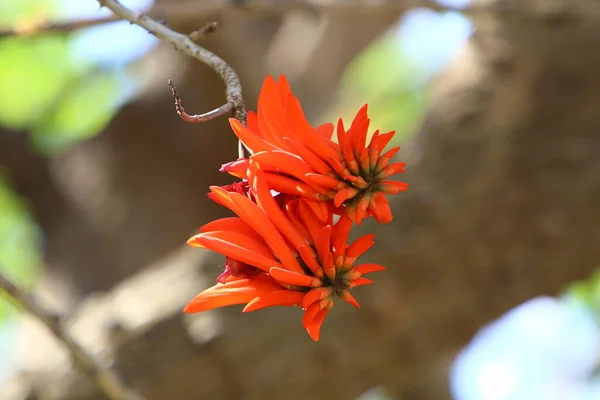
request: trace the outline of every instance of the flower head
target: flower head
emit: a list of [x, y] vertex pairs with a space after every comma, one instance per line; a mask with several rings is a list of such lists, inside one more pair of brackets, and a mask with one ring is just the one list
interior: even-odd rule
[[356, 259], [373, 245], [374, 235], [365, 235], [348, 246], [347, 241], [352, 222], [347, 215], [341, 216], [337, 223], [333, 223], [333, 215], [316, 206], [309, 200], [283, 194], [274, 196], [269, 188], [267, 173], [257, 161], [251, 159], [248, 163], [248, 182], [226, 187], [211, 187], [212, 199], [231, 210], [238, 216], [218, 219], [201, 227], [201, 233], [191, 238], [188, 242], [192, 246], [211, 249], [226, 256], [226, 271], [220, 276], [216, 285], [200, 293], [183, 310], [189, 313], [199, 312], [235, 304], [245, 304], [244, 313], [272, 306], [301, 306], [304, 311], [303, 324], [313, 340], [317, 341], [324, 318], [333, 306], [335, 297], [339, 297], [357, 307], [358, 303], [350, 293], [352, 288], [373, 282], [362, 276], [367, 273], [385, 270], [382, 266], [371, 264], [354, 265]]
[[[394, 131], [381, 134], [376, 130], [367, 144], [367, 137], [370, 121], [367, 114], [367, 104], [360, 109], [347, 130], [340, 118], [336, 131], [337, 143], [331, 140], [334, 130], [333, 124], [324, 124], [314, 129], [306, 120], [299, 101], [292, 93], [285, 77], [281, 76], [277, 82], [269, 75], [265, 80], [259, 96], [258, 113], [248, 112], [247, 127], [234, 119], [230, 120], [233, 131], [252, 153], [250, 158], [261, 163], [268, 184], [275, 190], [292, 195], [301, 196], [315, 202], [330, 202], [332, 212], [347, 215], [359, 225], [364, 217], [373, 216], [381, 223], [389, 223], [392, 219], [391, 210], [384, 194], [395, 194], [408, 188], [407, 183], [389, 180], [391, 176], [404, 171], [405, 163], [389, 163], [400, 147], [382, 152], [394, 135]], [[241, 159], [224, 165], [221, 170], [246, 180], [249, 160]]]

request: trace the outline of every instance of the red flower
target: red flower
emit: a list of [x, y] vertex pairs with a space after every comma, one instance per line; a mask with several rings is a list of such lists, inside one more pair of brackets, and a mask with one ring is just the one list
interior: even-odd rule
[[[219, 283], [197, 295], [185, 308], [184, 312], [193, 313], [235, 304], [245, 304], [244, 313], [272, 306], [301, 306], [304, 311], [303, 324], [313, 340], [318, 341], [321, 326], [326, 315], [333, 306], [334, 298], [339, 297], [357, 307], [358, 303], [350, 293], [352, 288], [373, 282], [361, 276], [367, 273], [384, 270], [382, 266], [371, 264], [354, 265], [355, 260], [373, 245], [374, 235], [365, 235], [348, 246], [347, 241], [352, 222], [345, 214], [334, 224], [332, 214], [320, 215], [323, 210], [305, 199], [286, 195], [273, 196], [268, 185], [268, 175], [256, 161], [248, 161], [248, 176], [249, 182], [226, 188], [211, 186], [212, 197], [216, 202], [232, 210], [238, 216], [216, 220], [202, 227], [201, 233], [191, 238], [188, 242], [192, 246], [211, 249], [226, 256], [226, 271], [219, 279]], [[249, 184], [247, 196], [237, 190]]]
[[[251, 158], [261, 164], [270, 187], [280, 192], [303, 197], [315, 201], [333, 203], [332, 211], [338, 214], [345, 213], [359, 225], [363, 218], [373, 215], [380, 223], [389, 223], [392, 219], [391, 210], [384, 194], [395, 194], [408, 188], [407, 183], [389, 180], [391, 176], [404, 171], [404, 163], [389, 163], [400, 147], [396, 147], [382, 153], [394, 135], [394, 131], [381, 134], [376, 130], [367, 145], [367, 135], [370, 121], [367, 115], [367, 104], [361, 108], [347, 130], [340, 118], [337, 127], [337, 143], [331, 140], [335, 128], [330, 123], [314, 128], [306, 121], [299, 100], [291, 93], [286, 77], [281, 76], [277, 83], [270, 75], [265, 79], [259, 98], [257, 114], [249, 111], [247, 128], [235, 119], [229, 119], [233, 130], [252, 153]], [[248, 159], [241, 159], [224, 165], [221, 170], [247, 180]]]

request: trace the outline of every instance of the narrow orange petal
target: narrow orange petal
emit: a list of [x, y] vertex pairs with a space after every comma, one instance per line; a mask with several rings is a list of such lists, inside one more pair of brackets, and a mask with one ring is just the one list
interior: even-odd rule
[[288, 145], [292, 150], [293, 153], [297, 155], [305, 161], [309, 166], [320, 174], [326, 175], [331, 172], [332, 172], [332, 168], [328, 165], [319, 157], [304, 145], [297, 141], [287, 137], [282, 138]]
[[387, 200], [383, 194], [379, 193], [374, 196], [376, 206], [374, 211], [379, 222], [382, 223], [387, 223], [391, 222], [393, 218], [389, 204]]
[[350, 304], [357, 308], [360, 308], [360, 306], [358, 302], [350, 292], [346, 290], [345, 290], [341, 293], [340, 298], [341, 298]]
[[274, 279], [281, 283], [306, 287], [320, 287], [323, 283], [317, 278], [313, 277], [281, 268], [273, 268], [268, 272]]
[[254, 111], [250, 110], [247, 113], [247, 118], [246, 122], [247, 124], [247, 128], [258, 137], [262, 138], [259, 127], [257, 114]]
[[343, 182], [330, 176], [314, 173], [308, 173], [305, 177], [305, 181], [312, 185], [313, 184], [322, 186], [331, 189], [339, 190], [342, 187], [347, 185]]
[[380, 152], [384, 150], [384, 149], [392, 139], [395, 135], [395, 131], [392, 131], [385, 133], [378, 136], [376, 140], [375, 146], [377, 147]]
[[246, 303], [263, 293], [275, 290], [281, 290], [279, 285], [258, 280], [247, 279], [233, 281], [234, 286], [229, 283], [219, 284], [205, 290], [193, 298], [184, 308], [184, 313], [195, 313], [232, 305]]
[[360, 277], [350, 282], [350, 288], [352, 288], [360, 286], [372, 284], [374, 283], [372, 280], [365, 278]]
[[282, 104], [285, 108], [287, 101], [288, 97], [292, 94], [290, 86], [286, 76], [284, 75], [280, 75], [277, 80], [276, 83], [279, 98], [282, 100]]
[[283, 141], [283, 136], [290, 136], [289, 127], [287, 123], [285, 113], [274, 78], [271, 76], [267, 76], [264, 81], [258, 99], [258, 122], [261, 133], [264, 139], [276, 146], [288, 150], [287, 144]]
[[287, 116], [289, 124], [294, 127], [294, 136], [291, 137], [305, 146], [315, 154], [324, 160], [328, 160], [329, 157], [337, 158], [338, 156], [335, 149], [326, 144], [331, 141], [324, 136], [318, 135], [306, 119], [302, 110], [300, 103], [297, 99], [289, 99], [287, 106]]
[[263, 240], [261, 236], [245, 222], [241, 218], [237, 217], [225, 217], [213, 221], [204, 225], [200, 228], [200, 232], [222, 231], [223, 230], [234, 231], [245, 235], [251, 237], [256, 240], [261, 241]]
[[311, 246], [307, 245], [301, 247], [299, 251], [302, 260], [305, 264], [310, 270], [317, 278], [323, 278], [323, 272], [321, 266], [317, 260], [316, 255], [314, 251]]
[[319, 135], [325, 138], [330, 140], [333, 134], [334, 130], [334, 125], [331, 123], [325, 123], [315, 128], [315, 132]]
[[334, 227], [333, 236], [333, 242], [334, 254], [335, 258], [343, 256], [346, 249], [346, 245], [350, 230], [352, 226], [352, 222], [348, 216], [344, 214], [340, 218]]
[[328, 205], [330, 203], [322, 200], [320, 201], [314, 201], [309, 199], [303, 198], [305, 199], [300, 199], [300, 202], [304, 202], [311, 209], [315, 215], [321, 222], [326, 223], [330, 223], [330, 220], [332, 220], [332, 214]]
[[368, 118], [368, 104], [366, 104], [361, 107], [352, 121], [350, 129], [351, 129], [361, 123]]
[[309, 233], [304, 224], [300, 218], [297, 210], [300, 199], [295, 199], [285, 203], [284, 209], [285, 209], [287, 217], [288, 217], [294, 226], [304, 237], [308, 243], [311, 239], [310, 233]]
[[351, 199], [358, 194], [358, 190], [355, 189], [351, 187], [348, 187], [337, 192], [334, 198], [334, 204], [336, 207], [340, 207], [344, 202], [350, 199]]
[[352, 141], [351, 145], [353, 149], [356, 154], [361, 154], [366, 147], [366, 138], [368, 130], [370, 123], [370, 119], [366, 118], [365, 120], [353, 127], [351, 127], [351, 131]]
[[375, 236], [374, 234], [367, 234], [357, 239], [347, 248], [346, 252], [346, 256], [353, 257], [358, 257], [362, 255], [366, 251], [374, 245], [374, 241], [373, 240]]
[[300, 271], [302, 270], [290, 248], [283, 238], [278, 230], [257, 204], [253, 202], [248, 198], [238, 193], [231, 193], [230, 197], [237, 207], [237, 210], [232, 210], [241, 218], [263, 237], [265, 241], [269, 244], [277, 257], [285, 267]]
[[381, 180], [401, 172], [404, 172], [406, 164], [402, 162], [398, 162], [389, 165], [384, 168], [381, 172], [377, 173], [376, 178]]
[[230, 118], [229, 121], [232, 129], [236, 135], [253, 153], [262, 151], [273, 150], [277, 149], [277, 147], [270, 143], [262, 139], [256, 135], [246, 127], [239, 121], [233, 118]]
[[317, 235], [316, 241], [314, 243], [318, 254], [321, 260], [323, 260], [326, 254], [331, 251], [331, 241], [332, 225], [327, 225], [322, 227], [321, 228]]
[[249, 160], [244, 158], [234, 161], [223, 164], [219, 170], [220, 172], [224, 172], [241, 179], [247, 179], [247, 171]]
[[331, 295], [332, 291], [331, 287], [323, 287], [314, 289], [305, 294], [301, 304], [302, 309], [307, 309], [314, 303], [327, 297]]
[[321, 195], [310, 185], [301, 181], [279, 174], [265, 172], [265, 177], [270, 188], [278, 192], [298, 196], [300, 196], [319, 201], [321, 200]]
[[[260, 169], [259, 165], [253, 162], [250, 167], [251, 171], [251, 184], [256, 194], [256, 201], [259, 206], [282, 234], [290, 241], [296, 250], [298, 250], [307, 243], [306, 238], [295, 227], [286, 216], [272, 196], [263, 173]], [[296, 271], [301, 272], [301, 268]]]
[[364, 275], [365, 274], [374, 272], [378, 272], [386, 270], [386, 268], [378, 264], [366, 263], [367, 264], [362, 264], [354, 266], [353, 269]]
[[394, 181], [382, 181], [377, 188], [380, 192], [391, 194], [395, 194], [401, 191], [409, 190], [408, 189], [409, 185], [408, 184], [404, 182]]
[[[205, 247], [210, 248], [204, 243], [204, 239], [208, 237], [208, 241], [213, 239], [230, 243], [236, 246], [241, 247], [264, 257], [270, 258], [274, 261], [273, 255], [262, 239], [259, 240], [236, 231], [221, 230], [223, 231], [213, 231], [201, 233], [191, 238], [190, 241], [194, 240]], [[227, 255], [235, 259], [236, 259], [234, 255]]]
[[317, 239], [319, 232], [323, 225], [323, 222], [319, 220], [310, 207], [304, 202], [299, 202], [297, 211], [300, 217], [311, 236], [311, 243], [315, 243]]
[[300, 304], [305, 296], [304, 292], [288, 290], [277, 290], [279, 291], [267, 292], [258, 296], [249, 302], [243, 310], [242, 312], [250, 312], [273, 306], [291, 306]]
[[[312, 322], [306, 327], [306, 329], [310, 337], [316, 342], [318, 342], [320, 338], [320, 331], [325, 318], [329, 311], [330, 311], [331, 307], [327, 307], [317, 313]], [[334, 303], [330, 303], [331, 305]]]
[[306, 174], [315, 172], [306, 162], [296, 155], [283, 150], [272, 150], [274, 151], [262, 152], [257, 152], [251, 156], [251, 159], [259, 163], [276, 166], [282, 171], [302, 181], [303, 181]]
[[267, 248], [252, 239], [243, 235], [238, 235], [241, 237], [235, 238], [236, 242], [228, 241], [232, 238], [224, 238], [216, 236], [219, 232], [221, 234], [224, 232], [230, 234], [234, 232], [221, 231], [215, 232], [202, 233], [192, 238], [187, 242], [191, 245], [197, 244], [205, 248], [212, 250], [241, 262], [254, 266], [268, 273], [272, 266], [284, 267], [271, 256], [264, 255], [270, 252]]

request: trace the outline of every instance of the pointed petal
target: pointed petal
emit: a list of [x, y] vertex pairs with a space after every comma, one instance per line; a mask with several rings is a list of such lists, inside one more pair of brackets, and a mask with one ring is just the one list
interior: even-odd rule
[[350, 282], [350, 287], [352, 288], [360, 286], [372, 284], [374, 283], [372, 280], [365, 278], [360, 277]]
[[297, 155], [305, 161], [309, 166], [320, 174], [326, 175], [331, 172], [332, 172], [332, 168], [328, 165], [319, 157], [309, 149], [299, 142], [293, 139], [286, 137], [282, 138], [288, 145], [291, 149], [293, 153]]
[[268, 273], [272, 266], [283, 267], [280, 263], [275, 260], [268, 249], [261, 243], [244, 235], [228, 231], [218, 231], [214, 232], [203, 233], [195, 236], [188, 241], [189, 245], [210, 249], [233, 259], [256, 267]]
[[273, 268], [268, 272], [274, 279], [281, 283], [306, 287], [320, 287], [323, 283], [317, 278], [313, 277], [281, 268]]
[[251, 312], [260, 309], [273, 306], [288, 306], [299, 305], [302, 301], [305, 295], [304, 292], [288, 290], [277, 290], [279, 291], [268, 292], [258, 296], [249, 302], [243, 310], [243, 312]]
[[[331, 308], [332, 307], [328, 307], [319, 311], [312, 321], [308, 326], [305, 325], [307, 331], [310, 337], [316, 342], [318, 342], [320, 338], [320, 331], [325, 318]], [[334, 303], [329, 303], [332, 304]]]
[[276, 284], [258, 280], [248, 279], [243, 279], [223, 284], [218, 284], [200, 293], [185, 306], [184, 313], [195, 313], [231, 305], [247, 303], [262, 293], [275, 290], [280, 290], [280, 286]]
[[341, 293], [340, 298], [341, 298], [350, 304], [357, 308], [360, 308], [360, 306], [358, 302], [350, 292], [346, 290], [345, 290]]
[[333, 134], [334, 129], [334, 125], [331, 123], [325, 123], [315, 128], [315, 132], [319, 135], [329, 140], [330, 140]]
[[324, 287], [313, 289], [305, 294], [301, 304], [302, 309], [308, 309], [312, 304], [317, 302], [331, 295], [332, 291], [330, 287], [325, 288]]
[[386, 268], [380, 265], [376, 264], [366, 263], [367, 264], [362, 264], [354, 266], [353, 269], [357, 271], [363, 275], [368, 273], [384, 271]]
[[332, 225], [327, 225], [322, 227], [321, 228], [317, 235], [316, 241], [314, 243], [318, 254], [321, 260], [323, 260], [326, 254], [331, 251], [331, 243]]
[[350, 230], [352, 226], [352, 222], [348, 216], [344, 214], [340, 218], [334, 227], [333, 238], [334, 256], [339, 257], [343, 256], [346, 249], [346, 245]]
[[[256, 200], [259, 206], [282, 234], [290, 241], [296, 250], [307, 244], [306, 238], [296, 228], [290, 221], [275, 201], [271, 194], [263, 173], [260, 169], [259, 165], [254, 162], [250, 165], [251, 173], [251, 184], [256, 194]], [[298, 272], [302, 272], [302, 269], [294, 269]]]
[[246, 197], [237, 193], [231, 193], [230, 196], [237, 209], [233, 211], [257, 232], [262, 236], [265, 241], [269, 244], [277, 257], [286, 268], [290, 268], [301, 271], [302, 270], [295, 257], [292, 251], [270, 219], [265, 215], [258, 205]]
[[366, 251], [374, 245], [374, 241], [373, 240], [375, 236], [374, 234], [368, 234], [361, 237], [356, 240], [347, 248], [346, 252], [346, 256], [353, 257], [358, 257], [362, 255]]
[[262, 151], [273, 150], [277, 149], [277, 147], [270, 143], [269, 143], [256, 135], [242, 124], [241, 122], [233, 118], [230, 118], [229, 121], [232, 129], [238, 138], [243, 142], [245, 146], [249, 148], [253, 153]]
[[303, 181], [306, 174], [315, 172], [306, 162], [296, 155], [283, 150], [274, 150], [267, 152], [257, 152], [251, 156], [252, 160], [262, 164], [276, 166], [282, 171], [302, 181]]
[[213, 221], [202, 226], [200, 229], [201, 232], [222, 231], [224, 230], [237, 232], [252, 238], [258, 241], [262, 241], [262, 237], [253, 229], [245, 222], [239, 217], [225, 217]]
[[278, 192], [298, 196], [304, 197], [318, 201], [321, 201], [321, 194], [308, 184], [281, 174], [264, 172], [265, 177], [270, 188]]

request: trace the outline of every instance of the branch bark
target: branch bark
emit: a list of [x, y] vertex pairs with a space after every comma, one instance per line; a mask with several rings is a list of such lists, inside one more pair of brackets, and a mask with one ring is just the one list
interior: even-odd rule
[[14, 285], [7, 277], [0, 273], [0, 290], [4, 291], [18, 305], [37, 318], [69, 351], [75, 363], [76, 367], [88, 377], [109, 400], [145, 400], [142, 396], [133, 389], [126, 385], [116, 371], [106, 366], [104, 366], [79, 345], [61, 325], [60, 318], [47, 310], [33, 298]]

